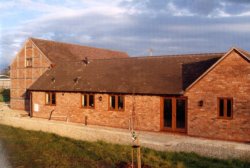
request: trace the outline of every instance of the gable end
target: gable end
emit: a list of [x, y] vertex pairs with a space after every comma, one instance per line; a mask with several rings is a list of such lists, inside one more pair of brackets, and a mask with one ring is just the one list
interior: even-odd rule
[[228, 56], [233, 52], [235, 52], [241, 56], [242, 58], [243, 59], [248, 62], [250, 63], [250, 59], [244, 54], [236, 48], [231, 48], [228, 52], [213, 65], [206, 71], [196, 80], [190, 85], [188, 86], [184, 92], [185, 92], [189, 91], [192, 87], [202, 79], [212, 70], [221, 62]]

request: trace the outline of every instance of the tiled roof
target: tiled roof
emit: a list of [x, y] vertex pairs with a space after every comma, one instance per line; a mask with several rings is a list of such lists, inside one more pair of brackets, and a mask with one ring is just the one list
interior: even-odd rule
[[118, 51], [116, 51], [105, 49], [91, 47], [78, 45], [79, 44], [72, 44], [59, 42], [46, 40], [34, 38], [30, 38], [35, 44], [48, 58], [52, 63], [55, 63], [65, 61], [78, 61], [83, 60], [86, 56], [90, 59], [117, 58], [124, 58], [128, 57], [127, 53]]
[[215, 54], [175, 55], [144, 57], [135, 57], [115, 59], [108, 59], [90, 60], [88, 64], [82, 61], [73, 61], [65, 63], [60, 63], [43, 74], [30, 88], [30, 90], [49, 91], [71, 91], [92, 92], [115, 93], [153, 94], [159, 95], [180, 94], [219, 59], [226, 53], [213, 53]]

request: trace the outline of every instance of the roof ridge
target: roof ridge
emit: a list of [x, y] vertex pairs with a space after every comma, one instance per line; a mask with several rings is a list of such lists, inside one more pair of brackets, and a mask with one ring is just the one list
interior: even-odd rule
[[90, 46], [86, 45], [76, 44], [78, 43], [72, 43], [59, 41], [44, 39], [31, 37], [28, 39], [35, 40], [46, 41], [48, 42], [59, 43], [63, 44], [76, 46], [85, 47], [96, 49], [104, 50], [112, 52], [116, 52], [123, 53], [128, 55], [127, 52], [123, 51], [116, 50], [103, 48]]
[[243, 55], [248, 54], [245, 56], [250, 56], [250, 53], [248, 51], [238, 47], [232, 47], [235, 49], [239, 51], [243, 54], [245, 54]]
[[[216, 56], [216, 55], [220, 56], [220, 55], [222, 56], [226, 53], [201, 53], [197, 54], [183, 54], [167, 55], [150, 56], [135, 56], [120, 58], [108, 58], [94, 59], [90, 59], [90, 61], [101, 61], [116, 60], [137, 59], [147, 59], [168, 58], [179, 57], [177, 58], [186, 57], [193, 57], [197, 56], [201, 57], [210, 56]], [[75, 61], [60, 61], [64, 63], [67, 62], [82, 62], [77, 60]]]
[[225, 52], [216, 52], [214, 53], [196, 53], [182, 54], [172, 54], [162, 55], [148, 56], [135, 56], [138, 57], [148, 57], [146, 58], [155, 57], [185, 57], [190, 56], [190, 57], [194, 56], [198, 56], [205, 55], [203, 56], [218, 55], [227, 53]]

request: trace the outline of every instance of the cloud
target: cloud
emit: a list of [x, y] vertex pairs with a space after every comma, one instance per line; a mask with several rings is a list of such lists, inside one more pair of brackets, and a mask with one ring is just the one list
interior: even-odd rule
[[201, 0], [192, 0], [194, 1], [186, 0], [178, 0], [174, 1], [176, 6], [179, 8], [183, 8], [195, 14], [204, 15], [208, 15], [215, 12], [221, 6], [220, 3], [219, 4], [217, 0], [211, 0], [207, 1]]
[[157, 13], [164, 12], [174, 16], [191, 16], [195, 15], [199, 16], [220, 17], [236, 16], [240, 16], [244, 13], [248, 12], [250, 8], [250, 1], [248, 0], [238, 0], [240, 1], [232, 0], [191, 0], [193, 1], [187, 0], [147, 0], [143, 1], [139, 0], [132, 0], [130, 1], [123, 1], [120, 5], [128, 8], [128, 9], [140, 11], [140, 13], [144, 12]]
[[[1, 39], [0, 44], [0, 65], [10, 63], [14, 56], [17, 52], [21, 45], [27, 38], [32, 36], [36, 37], [52, 39], [61, 41], [74, 42], [78, 43], [84, 41], [90, 42], [92, 34], [97, 33], [92, 31], [97, 27], [101, 28], [104, 23], [109, 25], [118, 24], [122, 21], [124, 22], [126, 19], [121, 15], [123, 11], [121, 8], [114, 6], [110, 6], [111, 2], [104, 6], [101, 6], [98, 2], [86, 3], [82, 3], [81, 7], [73, 5], [71, 8], [67, 7], [68, 3], [64, 4], [61, 6], [57, 4], [50, 4], [44, 3], [37, 1], [26, 1], [19, 1], [19, 3], [8, 3], [8, 7], [4, 8], [7, 12], [3, 13], [2, 12], [1, 23], [4, 24], [4, 17], [8, 11], [15, 9], [15, 14], [9, 15], [14, 18], [16, 15], [24, 15], [24, 12], [29, 13], [33, 11], [38, 11], [39, 15], [33, 18], [26, 19], [25, 16], [22, 17], [23, 21], [16, 21], [20, 23], [20, 24], [13, 27], [5, 27], [4, 25], [0, 27], [0, 35]], [[107, 28], [108, 27], [103, 27], [102, 30]], [[109, 28], [110, 30], [113, 28]]]
[[82, 0], [77, 1], [65, 0], [58, 3], [55, 1], [41, 1], [22, 0], [18, 1], [6, 1], [7, 5], [1, 4], [0, 7], [3, 11], [0, 15], [0, 66], [9, 64], [15, 54], [20, 48], [25, 39], [32, 36], [36, 37], [106, 48], [125, 51], [133, 56], [138, 55], [148, 55], [148, 49], [152, 47], [154, 55], [189, 53], [212, 52], [223, 52], [233, 46], [238, 46], [250, 51], [250, 10], [249, 3], [242, 0], [237, 2], [228, 0], [193, 0], [191, 4], [189, 0], [120, 0], [116, 1], [110, 0], [99, 1], [95, 0], [89, 1]]

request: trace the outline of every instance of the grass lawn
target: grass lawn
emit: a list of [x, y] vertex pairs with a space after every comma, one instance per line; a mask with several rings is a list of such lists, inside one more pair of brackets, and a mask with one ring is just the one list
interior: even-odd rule
[[[58, 136], [54, 134], [34, 131], [29, 131], [8, 126], [0, 125], [0, 140], [3, 144], [5, 151], [7, 151], [8, 158], [13, 167], [26, 168], [68, 168], [85, 168], [100, 167], [104, 168], [121, 167], [122, 163], [129, 163], [131, 159], [131, 146], [111, 144], [99, 141], [97, 142], [86, 142]], [[183, 167], [192, 168], [203, 168], [207, 167], [212, 168], [250, 168], [250, 162], [246, 162], [237, 160], [222, 160], [203, 157], [197, 155], [193, 153], [188, 153], [160, 152], [145, 148], [142, 148], [142, 161], [144, 165], [148, 165], [148, 167], [175, 168], [185, 168]]]

